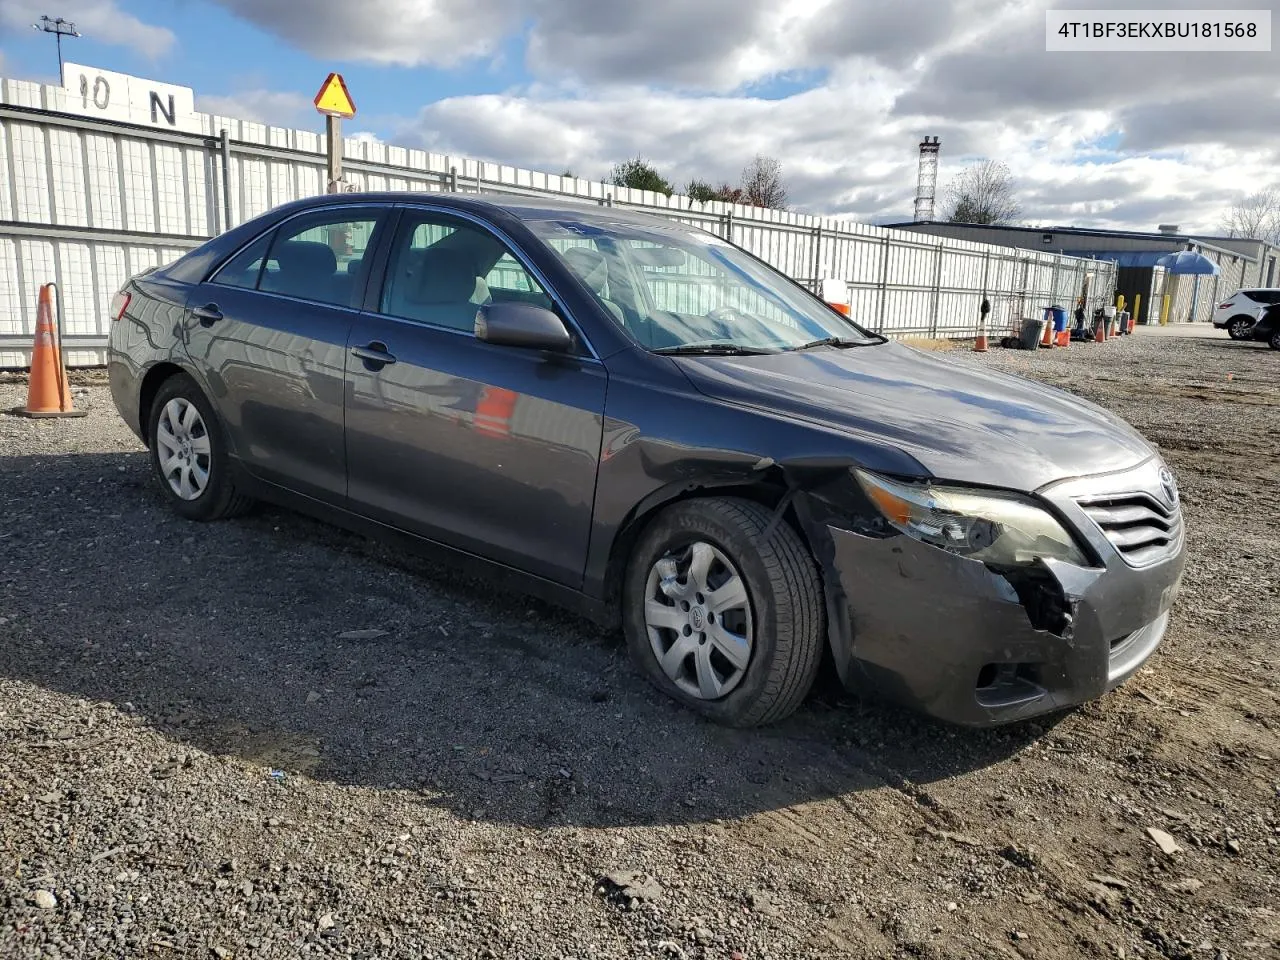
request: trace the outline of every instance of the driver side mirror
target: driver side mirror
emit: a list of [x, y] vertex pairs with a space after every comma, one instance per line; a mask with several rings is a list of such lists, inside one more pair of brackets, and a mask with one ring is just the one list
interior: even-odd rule
[[562, 352], [569, 352], [574, 342], [563, 320], [551, 310], [531, 304], [516, 302], [499, 302], [482, 305], [476, 313], [474, 329], [477, 340], [507, 346]]

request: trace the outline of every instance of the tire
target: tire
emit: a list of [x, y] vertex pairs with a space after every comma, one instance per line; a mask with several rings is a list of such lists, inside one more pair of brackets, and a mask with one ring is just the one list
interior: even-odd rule
[[1269, 347], [1274, 350], [1280, 350], [1280, 329], [1279, 329], [1272, 333], [1268, 340]]
[[[623, 582], [623, 624], [629, 651], [638, 668], [657, 688], [711, 720], [737, 728], [775, 723], [794, 712], [809, 693], [818, 671], [825, 644], [825, 609], [818, 570], [803, 541], [786, 522], [777, 522], [767, 539], [764, 535], [772, 519], [771, 511], [753, 502], [734, 498], [712, 498], [684, 501], [666, 509], [649, 524], [634, 547]], [[743, 632], [732, 620], [745, 620], [748, 651], [745, 668], [738, 668], [732, 687], [719, 697], [689, 689], [702, 684], [706, 664], [733, 665], [723, 656], [724, 639]], [[745, 601], [723, 609], [720, 621], [715, 618], [716, 600], [693, 591], [698, 580], [693, 564], [702, 543], [717, 557], [701, 580], [714, 588], [715, 576], [735, 572], [745, 590]], [[686, 627], [654, 629], [647, 618], [646, 601], [673, 604], [659, 611], [663, 619], [685, 617], [687, 627], [697, 618], [702, 632], [690, 635]], [[683, 658], [678, 680], [669, 675], [658, 660], [665, 645], [668, 663]], [[687, 590], [692, 606], [686, 615], [672, 595]], [[672, 574], [684, 556], [690, 564], [680, 578]], [[690, 652], [675, 649], [683, 635]]]
[[[148, 433], [152, 469], [162, 495], [177, 514], [192, 521], [211, 521], [235, 516], [248, 509], [253, 501], [237, 491], [232, 477], [221, 425], [212, 406], [194, 380], [185, 374], [178, 374], [161, 383], [148, 414]], [[179, 451], [165, 442], [166, 436], [186, 445]], [[179, 466], [167, 474], [166, 467], [177, 459]], [[198, 477], [203, 473], [205, 478], [202, 484]], [[193, 408], [196, 416], [188, 414]], [[185, 472], [186, 484], [181, 482]]]
[[1254, 319], [1244, 315], [1238, 315], [1230, 319], [1226, 326], [1229, 337], [1234, 340], [1247, 340], [1251, 339], [1251, 329], [1254, 324]]

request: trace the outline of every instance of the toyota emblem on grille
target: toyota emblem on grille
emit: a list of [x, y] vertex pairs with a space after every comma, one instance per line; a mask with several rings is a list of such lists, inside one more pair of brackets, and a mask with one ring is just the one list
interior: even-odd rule
[[1159, 474], [1160, 482], [1166, 499], [1171, 506], [1176, 506], [1179, 498], [1176, 480], [1171, 471], [1166, 467], [1161, 467]]

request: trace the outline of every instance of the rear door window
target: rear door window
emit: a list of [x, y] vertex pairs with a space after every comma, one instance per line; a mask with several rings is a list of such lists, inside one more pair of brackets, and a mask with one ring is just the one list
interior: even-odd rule
[[372, 242], [381, 212], [374, 207], [355, 212], [348, 210], [323, 212], [288, 222], [276, 231], [268, 256], [260, 275], [257, 289], [300, 299], [346, 307], [357, 307], [363, 292], [366, 273], [366, 254], [372, 252]]
[[257, 287], [263, 261], [272, 239], [271, 231], [251, 243], [238, 254], [228, 261], [210, 278], [210, 282], [220, 285], [252, 289]]

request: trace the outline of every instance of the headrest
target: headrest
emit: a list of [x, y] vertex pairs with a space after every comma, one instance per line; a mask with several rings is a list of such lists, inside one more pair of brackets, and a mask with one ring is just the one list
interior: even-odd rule
[[337, 265], [336, 257], [333, 251], [327, 244], [316, 241], [306, 241], [293, 240], [282, 243], [273, 251], [272, 258], [279, 263], [282, 273], [323, 278], [331, 277], [336, 273]]
[[423, 304], [467, 303], [476, 289], [476, 269], [470, 258], [457, 250], [430, 249], [425, 250], [419, 262], [414, 268], [417, 282], [411, 284], [410, 300]]
[[588, 247], [572, 247], [565, 251], [564, 258], [572, 270], [594, 291], [599, 294], [603, 293], [608, 276], [608, 268], [604, 256], [598, 251]]

